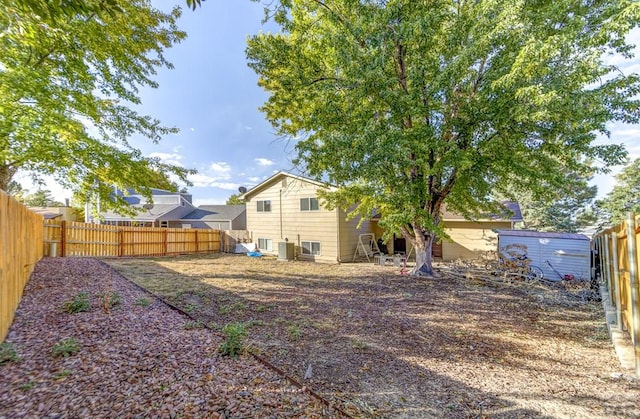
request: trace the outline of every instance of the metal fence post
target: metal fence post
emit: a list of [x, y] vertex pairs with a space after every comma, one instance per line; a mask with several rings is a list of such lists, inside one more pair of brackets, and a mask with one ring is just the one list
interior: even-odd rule
[[623, 329], [622, 319], [621, 300], [621, 288], [619, 270], [619, 266], [617, 246], [617, 232], [611, 232], [612, 248], [613, 274], [613, 285], [615, 289], [611, 290], [614, 294], [616, 310], [616, 323], [619, 330]]
[[630, 211], [627, 216], [627, 231], [630, 284], [631, 297], [632, 327], [631, 334], [635, 352], [636, 377], [640, 378], [640, 303], [638, 285], [638, 259], [636, 241], [635, 214]]

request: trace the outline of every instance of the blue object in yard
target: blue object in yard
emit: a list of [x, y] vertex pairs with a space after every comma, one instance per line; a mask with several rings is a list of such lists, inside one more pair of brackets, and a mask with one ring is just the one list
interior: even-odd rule
[[250, 257], [260, 257], [263, 255], [259, 252], [247, 252], [246, 255]]

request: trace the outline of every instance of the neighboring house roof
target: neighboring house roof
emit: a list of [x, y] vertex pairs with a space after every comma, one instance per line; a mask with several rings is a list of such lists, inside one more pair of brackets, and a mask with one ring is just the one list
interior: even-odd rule
[[320, 187], [329, 188], [333, 188], [335, 187], [324, 182], [319, 181], [299, 175], [295, 175], [284, 171], [279, 171], [273, 175], [246, 192], [240, 197], [243, 199], [247, 199], [263, 190], [268, 187], [272, 184], [279, 181], [283, 178], [287, 177], [299, 180], [305, 182], [313, 184]]
[[[183, 207], [176, 204], [156, 204], [150, 209], [145, 209], [140, 205], [131, 205], [139, 212], [133, 216], [124, 216], [110, 211], [101, 213], [101, 217], [107, 220], [114, 221], [121, 220], [152, 221], [160, 219], [180, 219]], [[176, 213], [174, 217], [172, 213]]]
[[582, 234], [574, 233], [552, 232], [543, 232], [527, 230], [507, 230], [499, 229], [498, 234], [502, 236], [530, 237], [541, 238], [555, 238], [560, 239], [583, 240], [590, 240], [588, 237]]
[[[514, 201], [506, 201], [501, 203], [506, 207], [506, 212], [502, 214], [489, 214], [485, 216], [481, 216], [478, 220], [504, 221], [519, 222], [523, 221], [521, 210], [518, 203]], [[448, 211], [446, 205], [443, 205], [442, 220], [445, 221], [463, 221], [467, 219], [464, 216]]]
[[246, 205], [203, 205], [200, 206], [192, 212], [184, 216], [181, 220], [218, 221], [231, 221], [242, 215], [246, 210]]

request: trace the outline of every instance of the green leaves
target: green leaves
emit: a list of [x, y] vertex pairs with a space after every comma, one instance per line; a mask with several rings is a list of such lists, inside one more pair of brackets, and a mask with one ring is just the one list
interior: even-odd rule
[[178, 8], [167, 14], [151, 7], [147, 0], [85, 2], [81, 5], [76, 1], [42, 2], [41, 6], [53, 8], [51, 13], [38, 9], [40, 2], [29, 0], [19, 0], [0, 8], [0, 163], [0, 188], [5, 189], [17, 169], [39, 175], [53, 175], [59, 183], [74, 191], [81, 201], [102, 193], [102, 205], [118, 207], [122, 203], [108, 198], [113, 184], [123, 188], [132, 187], [148, 194], [148, 187], [159, 187], [158, 183], [168, 183], [169, 175], [188, 183], [186, 177], [191, 171], [181, 167], [164, 164], [157, 159], [143, 157], [139, 151], [128, 144], [132, 136], [145, 137], [157, 143], [165, 135], [178, 132], [150, 116], [137, 113], [132, 106], [139, 103], [138, 91], [141, 86], [157, 87], [153, 78], [159, 66], [172, 67], [164, 56], [164, 50], [185, 38], [186, 34], [177, 28], [176, 21], [180, 14]]

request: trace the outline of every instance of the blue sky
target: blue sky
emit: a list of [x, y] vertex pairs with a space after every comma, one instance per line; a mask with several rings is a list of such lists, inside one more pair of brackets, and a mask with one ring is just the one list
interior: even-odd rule
[[[167, 57], [175, 66], [174, 70], [160, 69], [156, 78], [160, 88], [140, 90], [142, 104], [137, 110], [158, 118], [166, 125], [179, 127], [180, 134], [166, 136], [158, 145], [141, 138], [132, 138], [131, 143], [146, 155], [159, 157], [169, 162], [196, 169], [200, 172], [190, 179], [195, 185], [189, 188], [196, 205], [224, 203], [240, 186], [251, 187], [279, 170], [294, 170], [291, 160], [293, 153], [292, 145], [277, 137], [259, 109], [268, 96], [257, 84], [257, 76], [246, 64], [245, 50], [247, 37], [262, 31], [274, 31], [274, 26], [263, 26], [263, 4], [245, 0], [211, 0], [203, 3], [201, 8], [192, 11], [185, 7], [178, 26], [188, 34], [187, 39], [165, 52]], [[604, 142], [626, 143], [631, 158], [640, 157], [640, 126], [611, 125], [611, 139], [600, 139]], [[626, 63], [617, 57], [610, 57], [609, 62], [617, 64], [624, 73], [640, 72], [640, 58]], [[612, 188], [614, 180], [612, 175], [600, 175], [593, 180], [599, 186], [599, 195], [604, 195]], [[55, 199], [61, 201], [72, 194], [52, 184], [47, 184]], [[155, 1], [156, 5], [176, 4], [184, 5], [184, 0], [170, 1]], [[634, 31], [629, 39], [640, 44], [640, 31]], [[28, 176], [23, 176], [22, 181], [31, 192], [37, 188], [28, 185]]]

